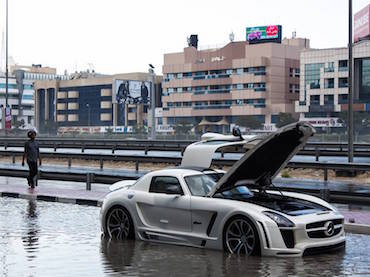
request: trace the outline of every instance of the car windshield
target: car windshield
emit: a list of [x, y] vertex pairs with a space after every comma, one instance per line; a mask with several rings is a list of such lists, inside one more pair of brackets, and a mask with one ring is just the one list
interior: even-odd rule
[[216, 184], [216, 182], [210, 177], [204, 174], [199, 174], [201, 175], [196, 175], [188, 176], [184, 178], [188, 186], [190, 191], [193, 196], [206, 196], [213, 188]]

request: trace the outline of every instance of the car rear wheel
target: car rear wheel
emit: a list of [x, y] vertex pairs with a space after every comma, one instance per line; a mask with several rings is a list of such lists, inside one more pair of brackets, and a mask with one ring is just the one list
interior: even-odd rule
[[257, 231], [254, 225], [250, 220], [242, 216], [238, 216], [231, 219], [227, 224], [224, 230], [224, 246], [226, 251], [233, 254], [244, 255], [250, 256], [248, 255], [258, 254], [259, 248], [259, 239]]
[[125, 208], [121, 207], [113, 207], [109, 212], [107, 218], [107, 234], [112, 238], [123, 240], [133, 238], [133, 236], [134, 231], [132, 220], [129, 213]]

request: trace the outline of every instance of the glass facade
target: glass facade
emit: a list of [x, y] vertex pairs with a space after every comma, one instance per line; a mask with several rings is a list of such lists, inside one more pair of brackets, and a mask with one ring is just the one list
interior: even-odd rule
[[315, 63], [311, 64], [305, 64], [305, 91], [308, 84], [310, 88], [311, 89], [320, 89], [320, 70], [326, 65], [323, 63]]
[[370, 58], [366, 59], [362, 59], [360, 62], [360, 83], [359, 98], [360, 102], [362, 100], [370, 100]]
[[[57, 113], [69, 115], [70, 114], [74, 114], [78, 115], [79, 121], [67, 122], [69, 121], [58, 122], [58, 125], [63, 126], [102, 126], [113, 125], [113, 120], [105, 121], [101, 121], [101, 113], [109, 113], [113, 116], [113, 110], [112, 106], [109, 108], [100, 108], [101, 101], [111, 101], [113, 97], [109, 96], [101, 96], [101, 89], [112, 89], [112, 85], [98, 85], [96, 86], [72, 87], [68, 87], [60, 88], [59, 91], [64, 91], [68, 93], [68, 91], [78, 91], [78, 98], [74, 98], [58, 99], [58, 103], [66, 103], [67, 106], [69, 102], [70, 103], [78, 103], [78, 110], [58, 110]], [[118, 107], [118, 113], [119, 119], [124, 119], [123, 115], [120, 111], [120, 107]]]

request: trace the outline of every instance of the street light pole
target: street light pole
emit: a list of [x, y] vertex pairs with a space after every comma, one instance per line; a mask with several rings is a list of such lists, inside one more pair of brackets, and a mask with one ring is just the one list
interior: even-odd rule
[[7, 109], [8, 105], [8, 0], [6, 0], [6, 68], [5, 72], [6, 76], [6, 87], [5, 89], [6, 93], [5, 97], [6, 97], [5, 101], [6, 100], [5, 106]]
[[349, 52], [348, 65], [348, 124], [347, 128], [348, 136], [348, 162], [353, 162], [353, 98], [354, 78], [353, 69], [354, 65], [353, 60], [353, 56], [352, 27], [352, 0], [349, 0], [349, 13], [348, 18], [349, 22], [348, 54]]
[[86, 106], [88, 109], [88, 127], [90, 127], [90, 106], [88, 102], [86, 105]]
[[156, 108], [155, 100], [156, 102], [155, 95], [155, 78], [154, 65], [153, 67], [150, 63], [149, 66], [150, 66], [149, 70], [149, 73], [151, 73], [152, 80], [151, 81], [151, 139], [154, 140], [155, 140], [156, 136], [155, 121], [155, 106]]

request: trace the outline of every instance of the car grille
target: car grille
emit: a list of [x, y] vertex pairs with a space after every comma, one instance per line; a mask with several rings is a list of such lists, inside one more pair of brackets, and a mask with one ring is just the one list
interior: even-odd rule
[[[343, 219], [337, 219], [333, 220], [321, 221], [307, 224], [306, 227], [307, 234], [309, 238], [325, 238], [332, 237], [338, 235], [341, 231], [343, 227]], [[332, 222], [334, 226], [334, 230], [330, 232], [328, 232], [328, 226], [329, 222]]]

